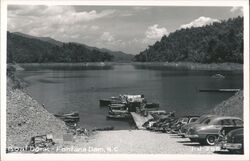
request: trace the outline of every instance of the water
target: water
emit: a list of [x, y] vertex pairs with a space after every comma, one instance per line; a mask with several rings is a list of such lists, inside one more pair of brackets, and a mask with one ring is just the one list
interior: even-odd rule
[[175, 110], [178, 116], [189, 114], [203, 114], [211, 109], [217, 104], [233, 95], [233, 93], [222, 93], [200, 92], [196, 91], [200, 88], [243, 88], [243, 73], [219, 72], [226, 77], [224, 80], [215, 80], [210, 76], [218, 72], [200, 71], [186, 71], [164, 70], [156, 70], [138, 69], [129, 64], [118, 64], [111, 70], [85, 70], [81, 71], [77, 70], [67, 71], [40, 70], [32, 71], [22, 71], [17, 74], [30, 84], [26, 90], [39, 102], [45, 105], [46, 109], [52, 113], [62, 113], [74, 111], [79, 111], [80, 115], [80, 125], [84, 127], [89, 128], [113, 126], [117, 129], [129, 129], [130, 125], [124, 121], [120, 121], [106, 120], [107, 108], [99, 108], [99, 99], [106, 98], [121, 94], [144, 94], [148, 102], [153, 102], [160, 103], [160, 109], [168, 111]]

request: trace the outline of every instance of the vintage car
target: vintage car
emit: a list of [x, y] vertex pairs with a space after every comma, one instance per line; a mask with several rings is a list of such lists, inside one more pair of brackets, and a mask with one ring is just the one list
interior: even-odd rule
[[216, 115], [206, 114], [201, 116], [195, 121], [191, 120], [188, 124], [182, 126], [179, 131], [178, 134], [179, 136], [184, 137], [185, 137], [185, 135], [189, 128], [198, 124], [202, 124], [205, 120], [211, 117], [217, 116]]
[[177, 119], [178, 118], [172, 117], [166, 117], [168, 118], [163, 118], [158, 120], [157, 122], [153, 123], [151, 127], [149, 128], [150, 130], [159, 131], [163, 131], [163, 127], [173, 121]]
[[197, 139], [197, 141], [201, 144], [203, 144], [214, 145], [219, 135], [219, 131], [224, 127], [237, 126], [243, 126], [243, 122], [240, 118], [236, 117], [224, 116], [218, 116], [216, 117], [212, 117], [206, 120], [203, 124], [199, 124], [190, 128], [186, 134], [186, 137], [192, 139]]
[[182, 126], [183, 126], [189, 123], [195, 122], [200, 116], [195, 116], [187, 115], [189, 116], [185, 116], [181, 117], [179, 121], [171, 127], [171, 133], [178, 133]]
[[243, 127], [229, 128], [225, 127], [227, 128], [222, 128], [222, 129], [219, 133], [220, 136], [219, 137], [217, 141], [218, 142], [217, 145], [219, 145], [222, 150], [227, 150], [231, 153], [238, 153], [243, 154], [244, 152], [244, 129]]

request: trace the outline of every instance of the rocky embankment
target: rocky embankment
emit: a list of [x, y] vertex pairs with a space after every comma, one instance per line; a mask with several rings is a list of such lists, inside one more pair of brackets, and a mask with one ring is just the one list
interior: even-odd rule
[[17, 80], [13, 80], [13, 78], [8, 77], [7, 82], [7, 114], [6, 112], [7, 118], [7, 133], [6, 135], [7, 143], [6, 147], [19, 147], [21, 148], [26, 146], [29, 142], [31, 137], [38, 135], [44, 135], [52, 133], [54, 138], [62, 138], [63, 134], [68, 130], [64, 122], [55, 117], [51, 114], [41, 105], [29, 95], [20, 89], [16, 88]]
[[215, 108], [210, 112], [213, 114], [227, 116], [234, 116], [238, 117], [243, 118], [243, 108], [244, 110], [243, 101], [243, 91], [240, 91], [228, 99], [215, 106]]

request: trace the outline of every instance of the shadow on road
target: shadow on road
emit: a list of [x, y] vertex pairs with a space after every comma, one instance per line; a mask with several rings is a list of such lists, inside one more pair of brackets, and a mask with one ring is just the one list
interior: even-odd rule
[[200, 146], [198, 147], [203, 147], [205, 145], [201, 145], [198, 143], [192, 143], [190, 144], [182, 144], [185, 146], [197, 146], [195, 147]]
[[242, 155], [244, 154], [235, 153], [231, 153], [228, 151], [214, 151], [215, 154], [219, 154], [232, 155]]
[[179, 143], [192, 143], [194, 142], [188, 141], [176, 141]]
[[176, 136], [170, 136], [170, 138], [180, 138], [182, 137]]

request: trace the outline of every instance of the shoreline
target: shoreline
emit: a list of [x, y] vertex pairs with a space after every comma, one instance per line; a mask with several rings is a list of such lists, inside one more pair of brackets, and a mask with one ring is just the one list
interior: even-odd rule
[[204, 64], [200, 63], [184, 62], [147, 62], [139, 63], [141, 62], [139, 62], [132, 63], [132, 64], [139, 69], [147, 69], [160, 70], [167, 69], [176, 70], [180, 70], [201, 71], [228, 71], [243, 72], [243, 64], [233, 63], [218, 63]]
[[140, 69], [164, 70], [176, 70], [205, 71], [226, 71], [239, 72], [243, 72], [243, 64], [233, 63], [217, 63], [205, 64], [201, 63], [185, 62], [124, 62], [85, 62], [81, 63], [18, 63], [14, 65], [12, 64], [8, 64], [13, 66], [18, 70], [34, 70], [39, 69], [66, 70], [112, 70], [115, 65], [127, 65], [129, 64], [134, 66], [135, 68]]

